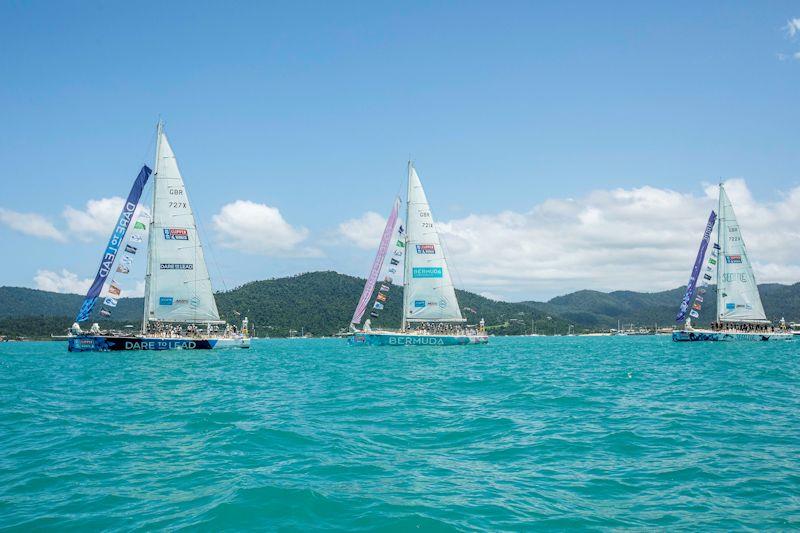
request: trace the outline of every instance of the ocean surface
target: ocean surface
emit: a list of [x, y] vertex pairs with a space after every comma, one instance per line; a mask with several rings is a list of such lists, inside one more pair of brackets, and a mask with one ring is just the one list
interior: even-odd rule
[[341, 340], [260, 340], [248, 351], [103, 353], [69, 354], [64, 343], [0, 343], [0, 528], [68, 530], [182, 528], [220, 531], [237, 529], [438, 531], [591, 528], [679, 529], [800, 528], [800, 342], [674, 344], [669, 337], [589, 338], [585, 337], [493, 338], [488, 346], [439, 348], [423, 347], [349, 347]]

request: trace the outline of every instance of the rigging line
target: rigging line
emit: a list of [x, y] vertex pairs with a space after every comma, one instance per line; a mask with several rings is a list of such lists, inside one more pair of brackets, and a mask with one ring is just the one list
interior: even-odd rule
[[204, 241], [207, 243], [205, 247], [209, 250], [211, 257], [213, 263], [218, 272], [223, 287], [226, 292], [229, 290], [221, 269], [216, 257], [214, 250], [208, 235], [205, 230], [205, 226], [201, 222], [201, 218], [197, 209], [193, 206], [193, 210], [195, 214], [195, 221], [198, 231], [198, 235], [201, 239], [200, 244]]

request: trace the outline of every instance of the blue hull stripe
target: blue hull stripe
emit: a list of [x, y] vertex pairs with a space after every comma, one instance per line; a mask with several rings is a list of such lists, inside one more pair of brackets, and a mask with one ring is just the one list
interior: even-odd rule
[[201, 350], [213, 349], [217, 342], [216, 339], [165, 338], [117, 337], [82, 335], [68, 339], [68, 350], [72, 352], [93, 351], [121, 351], [154, 350], [196, 349]]

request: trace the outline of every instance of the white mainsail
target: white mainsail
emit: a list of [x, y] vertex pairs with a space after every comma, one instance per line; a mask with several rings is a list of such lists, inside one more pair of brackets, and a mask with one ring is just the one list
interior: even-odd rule
[[403, 327], [409, 322], [463, 322], [463, 321], [444, 253], [426, 195], [413, 165], [409, 162], [408, 188], [406, 222], [407, 240], [405, 258], [404, 287], [404, 304]]
[[159, 124], [154, 175], [154, 194], [148, 244], [148, 263], [145, 292], [145, 330], [147, 321], [178, 322], [218, 322], [219, 317], [197, 227], [184, 182], [179, 170], [176, 159], [161, 125]]
[[717, 264], [717, 310], [718, 320], [724, 322], [768, 322], [766, 318], [753, 271], [732, 205], [721, 183], [719, 189], [719, 200], [718, 241], [721, 251]]

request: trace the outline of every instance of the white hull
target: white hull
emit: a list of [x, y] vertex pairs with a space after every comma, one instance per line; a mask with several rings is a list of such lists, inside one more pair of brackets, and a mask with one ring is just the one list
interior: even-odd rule
[[788, 332], [751, 332], [731, 330], [720, 331], [700, 329], [693, 329], [689, 330], [678, 330], [673, 332], [672, 337], [673, 341], [680, 342], [701, 342], [705, 341], [710, 342], [753, 341], [783, 341], [792, 340], [794, 336]]

